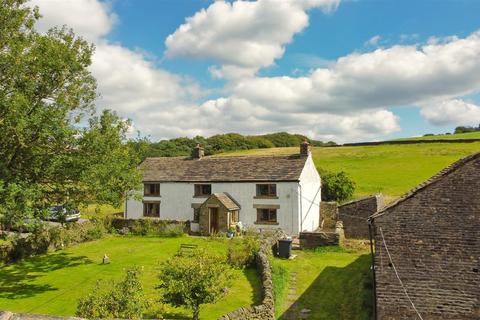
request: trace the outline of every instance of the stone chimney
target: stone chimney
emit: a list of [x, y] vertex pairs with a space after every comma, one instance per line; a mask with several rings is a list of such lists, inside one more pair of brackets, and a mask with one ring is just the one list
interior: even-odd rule
[[300, 156], [304, 157], [308, 157], [310, 151], [309, 148], [309, 143], [306, 138], [301, 144], [300, 147]]
[[201, 159], [204, 155], [204, 151], [203, 147], [200, 146], [200, 144], [198, 144], [193, 148], [192, 153], [192, 158], [195, 159]]

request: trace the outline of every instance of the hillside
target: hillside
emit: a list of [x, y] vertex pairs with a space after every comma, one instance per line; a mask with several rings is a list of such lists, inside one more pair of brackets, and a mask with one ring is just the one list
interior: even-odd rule
[[394, 141], [408, 141], [412, 140], [416, 141], [423, 140], [448, 140], [469, 139], [480, 139], [480, 132], [476, 131], [478, 132], [473, 132], [454, 134], [447, 134], [441, 135], [425, 136], [419, 137], [405, 138], [401, 138]]
[[[480, 141], [472, 143], [449, 143], [427, 144], [395, 145], [364, 146], [350, 147], [332, 147], [326, 148], [318, 147], [312, 148], [313, 158], [318, 169], [325, 169], [335, 171], [345, 171], [357, 184], [355, 195], [356, 198], [382, 191], [388, 201], [396, 198], [430, 177], [453, 162], [469, 154], [480, 151]], [[241, 155], [256, 155], [289, 154], [298, 153], [298, 147], [280, 148], [261, 149], [224, 153], [218, 156]]]

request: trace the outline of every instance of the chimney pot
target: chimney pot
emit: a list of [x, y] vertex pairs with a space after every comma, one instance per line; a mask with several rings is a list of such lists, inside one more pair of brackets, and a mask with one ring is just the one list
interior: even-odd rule
[[200, 144], [198, 144], [193, 148], [192, 153], [192, 158], [195, 159], [201, 159], [204, 155], [204, 151], [203, 147], [200, 146]]
[[310, 151], [309, 149], [309, 145], [310, 145], [307, 139], [305, 138], [304, 142], [301, 143], [300, 148], [300, 156], [304, 157], [308, 157]]

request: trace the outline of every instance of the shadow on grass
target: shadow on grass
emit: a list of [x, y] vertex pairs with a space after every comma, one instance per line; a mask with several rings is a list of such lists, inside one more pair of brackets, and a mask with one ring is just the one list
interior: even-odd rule
[[366, 254], [360, 257], [350, 264], [342, 268], [334, 267], [326, 267], [320, 274], [290, 308], [283, 313], [279, 319], [301, 319], [300, 313], [302, 309], [309, 309], [308, 315], [308, 319], [327, 319], [362, 320], [367, 320], [371, 318], [372, 308], [372, 280], [370, 269], [370, 256]]
[[28, 298], [47, 291], [53, 291], [58, 289], [48, 284], [35, 284], [34, 281], [38, 278], [49, 272], [60, 269], [73, 267], [85, 264], [90, 264], [94, 262], [84, 256], [73, 256], [63, 252], [58, 254], [44, 255], [35, 257], [12, 264], [0, 266], [0, 298], [9, 299], [13, 299]]
[[248, 268], [243, 271], [253, 290], [252, 304], [250, 305], [253, 306], [258, 305], [262, 303], [262, 297], [263, 299], [262, 292], [261, 281], [260, 276], [257, 271], [256, 268], [252, 267], [253, 268]]

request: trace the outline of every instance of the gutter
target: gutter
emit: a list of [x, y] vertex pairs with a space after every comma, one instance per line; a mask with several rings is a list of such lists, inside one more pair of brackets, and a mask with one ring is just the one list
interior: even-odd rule
[[374, 301], [373, 318], [375, 320], [377, 320], [377, 304], [376, 295], [377, 297], [376, 288], [376, 283], [375, 262], [374, 256], [373, 237], [373, 217], [369, 217], [367, 221], [368, 225], [369, 233], [370, 251], [371, 255], [371, 266], [373, 281], [373, 303]]

